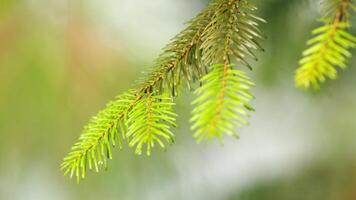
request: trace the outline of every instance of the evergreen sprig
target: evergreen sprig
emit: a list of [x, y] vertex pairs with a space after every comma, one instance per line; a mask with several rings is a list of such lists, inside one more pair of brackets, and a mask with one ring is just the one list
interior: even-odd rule
[[[91, 119], [87, 126], [86, 125], [77, 143], [73, 145], [71, 151], [64, 159], [60, 169], [65, 170], [65, 175], [69, 173], [71, 178], [74, 174], [77, 178], [79, 182], [79, 177], [85, 178], [87, 166], [90, 170], [94, 169], [98, 172], [101, 164], [106, 166], [106, 158], [112, 159], [112, 146], [116, 146], [122, 149], [122, 140], [125, 138], [126, 128], [124, 120], [131, 109], [137, 100], [135, 98], [134, 91], [131, 90], [117, 97], [115, 101], [112, 101], [107, 104], [106, 108], [101, 111]], [[119, 135], [119, 130], [123, 134]]]
[[165, 140], [171, 145], [174, 141], [174, 134], [170, 130], [170, 126], [176, 126], [175, 121], [176, 114], [174, 112], [172, 107], [174, 104], [171, 99], [167, 94], [163, 95], [155, 95], [151, 93], [148, 93], [138, 101], [136, 105], [130, 112], [127, 116], [126, 125], [128, 128], [127, 137], [130, 142], [129, 145], [131, 147], [136, 147], [135, 153], [141, 155], [143, 146], [146, 145], [146, 149], [147, 155], [151, 155], [151, 150], [157, 142], [162, 148], [165, 148], [165, 143], [161, 140]]
[[207, 66], [219, 63], [234, 62], [231, 58], [235, 58], [237, 62], [238, 62], [252, 69], [247, 59], [251, 58], [257, 61], [257, 57], [253, 51], [256, 50], [263, 50], [258, 41], [263, 38], [258, 26], [260, 22], [265, 22], [264, 20], [252, 14], [257, 8], [247, 1], [237, 1], [237, 3], [231, 3], [235, 1], [230, 1], [217, 9], [215, 16], [208, 28], [203, 35], [203, 41], [202, 45], [203, 53], [202, 57]]
[[337, 78], [337, 71], [336, 66], [343, 69], [347, 67], [347, 60], [351, 55], [350, 48], [356, 47], [356, 37], [346, 31], [351, 26], [349, 22], [349, 14], [348, 10], [353, 3], [348, 0], [329, 0], [324, 2], [323, 10], [325, 18], [321, 20], [325, 25], [315, 29], [312, 33], [315, 37], [307, 42], [310, 47], [303, 52], [303, 58], [299, 61], [300, 66], [296, 73], [295, 81], [297, 87], [307, 89], [311, 87], [315, 89], [319, 89], [319, 84], [326, 81], [326, 78], [335, 79]]
[[252, 69], [249, 63], [249, 59], [257, 60], [254, 50], [263, 50], [258, 41], [263, 38], [258, 26], [258, 22], [266, 22], [250, 13], [257, 8], [246, 1], [240, 1], [236, 4], [228, 3], [218, 9], [214, 19], [203, 37], [204, 41], [202, 45], [203, 51], [203, 59], [207, 65], [211, 65], [211, 71], [201, 79], [203, 86], [197, 89], [195, 93], [200, 96], [192, 103], [196, 107], [193, 111], [191, 121], [193, 122], [192, 129], [196, 131], [195, 136], [199, 141], [211, 139], [215, 137], [221, 140], [222, 134], [225, 133], [232, 136], [236, 136], [236, 128], [248, 123], [247, 122], [248, 112], [253, 109], [248, 104], [253, 97], [250, 93], [250, 87], [254, 85], [242, 71], [233, 69], [235, 63], [247, 66]]
[[192, 112], [193, 117], [190, 119], [193, 122], [192, 129], [196, 131], [194, 135], [198, 142], [205, 140], [209, 140], [213, 138], [218, 138], [221, 142], [223, 132], [228, 135], [237, 137], [236, 131], [236, 127], [240, 127], [249, 123], [246, 119], [249, 115], [246, 108], [250, 108], [249, 103], [253, 97], [250, 92], [250, 87], [254, 85], [246, 75], [245, 73], [239, 70], [235, 70], [232, 65], [217, 64], [212, 66], [212, 71], [202, 78], [203, 86], [197, 89], [195, 93], [200, 96], [192, 103], [196, 107]]
[[[186, 85], [188, 89], [192, 89], [195, 82], [200, 80], [201, 86], [196, 92], [200, 95], [196, 101], [197, 108], [193, 113], [194, 126], [198, 128], [195, 135], [199, 141], [203, 138], [211, 138], [226, 133], [233, 135], [235, 125], [239, 126], [248, 122], [244, 119], [248, 116], [247, 110], [251, 109], [248, 104], [252, 96], [248, 90], [253, 84], [242, 71], [233, 69], [233, 66], [245, 65], [250, 67], [248, 59], [257, 59], [253, 51], [262, 49], [257, 41], [262, 38], [257, 23], [263, 20], [251, 14], [256, 8], [246, 0], [213, 0], [204, 10], [189, 22], [187, 27], [173, 39], [171, 43], [166, 46], [150, 72], [138, 81], [136, 88], [119, 96], [116, 100], [111, 102], [91, 120], [84, 130], [77, 143], [72, 147], [72, 151], [64, 158], [61, 168], [66, 174], [75, 175], [78, 181], [85, 176], [87, 168], [99, 171], [101, 165], [106, 166], [106, 159], [112, 159], [112, 146], [122, 147], [123, 141], [127, 141], [130, 147], [135, 148], [136, 154], [141, 154], [145, 149], [147, 155], [151, 155], [151, 149], [157, 144], [163, 148], [174, 142], [174, 135], [169, 129], [175, 125], [176, 114], [173, 110], [173, 97], [177, 96], [181, 86]], [[216, 106], [214, 112], [217, 116], [216, 120], [209, 120], [212, 113], [198, 112], [198, 108], [203, 109], [208, 104]], [[211, 122], [217, 125], [212, 127]], [[216, 97], [211, 94], [218, 94]], [[204, 98], [208, 96], [213, 98]]]

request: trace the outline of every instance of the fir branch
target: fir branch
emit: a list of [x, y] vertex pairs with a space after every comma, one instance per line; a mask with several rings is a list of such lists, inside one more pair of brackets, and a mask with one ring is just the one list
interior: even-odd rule
[[196, 90], [197, 98], [192, 104], [197, 107], [193, 110], [191, 121], [193, 123], [192, 128], [198, 141], [209, 140], [215, 137], [221, 140], [221, 137], [223, 133], [233, 136], [235, 135], [235, 128], [247, 124], [248, 111], [253, 109], [248, 104], [253, 97], [250, 93], [250, 87], [254, 85], [242, 71], [233, 69], [232, 58], [235, 58], [237, 62], [250, 68], [248, 57], [257, 60], [254, 50], [263, 50], [257, 41], [262, 39], [261, 33], [258, 27], [258, 22], [263, 22], [265, 21], [251, 14], [256, 8], [246, 1], [242, 1], [230, 0], [217, 10], [215, 17], [205, 34], [203, 38], [204, 41], [202, 45], [203, 51], [203, 59], [208, 65], [212, 65], [210, 72], [201, 79], [203, 86]]
[[163, 50], [163, 52], [156, 61], [156, 63], [146, 77], [139, 81], [141, 84], [141, 91], [144, 91], [150, 88], [157, 90], [162, 93], [167, 92], [171, 93], [172, 96], [176, 96], [179, 89], [178, 88], [183, 79], [187, 84], [188, 88], [191, 89], [191, 84], [202, 77], [204, 73], [204, 67], [201, 62], [201, 53], [200, 46], [203, 34], [211, 22], [216, 10], [225, 0], [216, 0], [211, 3], [199, 14], [194, 18], [188, 22], [188, 26], [173, 38], [171, 43], [166, 46]]
[[166, 140], [171, 145], [174, 141], [174, 134], [169, 130], [171, 126], [176, 126], [175, 121], [176, 114], [174, 112], [172, 108], [174, 104], [171, 98], [167, 95], [162, 95], [158, 96], [151, 93], [147, 93], [144, 97], [140, 99], [136, 105], [130, 112], [126, 121], [126, 125], [128, 128], [127, 136], [130, 142], [129, 146], [133, 147], [136, 146], [136, 150], [135, 153], [140, 155], [142, 152], [142, 147], [146, 144], [146, 149], [147, 155], [151, 155], [151, 147], [152, 149], [157, 142], [162, 148], [165, 148], [165, 145], [162, 139]]
[[[203, 59], [206, 65], [211, 65], [224, 62], [229, 57], [233, 57], [240, 63], [252, 69], [247, 59], [251, 58], [257, 61], [257, 57], [253, 51], [258, 50], [264, 51], [259, 42], [259, 40], [263, 39], [261, 32], [259, 29], [259, 22], [265, 22], [264, 20], [252, 14], [257, 8], [245, 0], [231, 0], [226, 2], [217, 11], [215, 16], [210, 25], [204, 34], [202, 47], [203, 51]], [[229, 60], [230, 63], [232, 60]]]
[[337, 73], [336, 66], [343, 69], [347, 67], [347, 58], [351, 57], [350, 48], [356, 47], [356, 37], [347, 32], [347, 29], [351, 26], [348, 20], [348, 12], [349, 0], [338, 0], [336, 1], [331, 1], [329, 6], [326, 6], [325, 16], [329, 16], [333, 14], [333, 16], [322, 20], [325, 24], [312, 32], [314, 38], [308, 41], [309, 48], [303, 52], [303, 58], [299, 61], [300, 66], [296, 73], [295, 81], [297, 87], [307, 89], [311, 88], [318, 89], [320, 88], [319, 84], [326, 81], [326, 78], [335, 79], [337, 78]]
[[192, 104], [197, 107], [192, 112], [193, 117], [191, 119], [193, 124], [191, 129], [196, 130], [194, 136], [198, 142], [205, 140], [209, 140], [216, 137], [221, 140], [222, 134], [225, 133], [231, 136], [237, 136], [235, 127], [240, 127], [248, 123], [246, 119], [249, 115], [245, 108], [253, 97], [250, 93], [250, 87], [254, 85], [246, 75], [244, 72], [232, 69], [232, 65], [217, 64], [212, 66], [212, 70], [202, 79], [203, 85], [194, 92], [199, 96]]
[[[112, 159], [112, 151], [111, 146], [117, 146], [122, 149], [122, 141], [125, 137], [125, 123], [123, 120], [137, 100], [132, 89], [122, 95], [118, 96], [116, 100], [108, 103], [106, 107], [90, 120], [89, 124], [85, 127], [77, 143], [72, 148], [70, 153], [63, 159], [63, 163], [61, 165], [61, 169], [65, 171], [65, 175], [70, 173], [71, 178], [74, 174], [79, 182], [80, 177], [84, 178], [86, 174], [87, 164], [90, 170], [95, 169], [98, 173], [100, 165], [106, 164], [106, 158]], [[122, 134], [120, 137], [119, 129]]]
[[[256, 9], [244, 0], [215, 0], [195, 18], [189, 22], [187, 28], [177, 35], [170, 44], [165, 47], [163, 52], [159, 57], [151, 72], [139, 81], [139, 85], [134, 89], [122, 95], [116, 100], [108, 104], [106, 108], [93, 118], [84, 130], [77, 143], [73, 146], [72, 150], [64, 160], [61, 167], [67, 174], [75, 175], [78, 180], [85, 177], [86, 168], [99, 170], [99, 164], [106, 164], [106, 158], [112, 159], [111, 146], [117, 143], [121, 149], [122, 140], [127, 140], [130, 147], [135, 147], [136, 154], [141, 154], [145, 146], [146, 152], [150, 156], [152, 147], [157, 143], [165, 149], [165, 143], [172, 144], [174, 136], [169, 130], [171, 126], [175, 126], [175, 114], [172, 108], [172, 98], [177, 95], [182, 82], [187, 83], [188, 88], [191, 89], [191, 84], [205, 76], [209, 78], [210, 71], [207, 67], [212, 66], [213, 75], [219, 72], [219, 65], [211, 65], [215, 63], [224, 62], [224, 73], [221, 79], [226, 82], [223, 106], [220, 113], [226, 112], [231, 117], [235, 117], [225, 109], [232, 109], [231, 105], [242, 105], [247, 107], [247, 100], [251, 98], [246, 88], [252, 85], [242, 72], [230, 69], [230, 59], [234, 57], [246, 64], [248, 56], [256, 58], [250, 49], [261, 49], [256, 40], [260, 36], [256, 21], [262, 20], [244, 11]], [[212, 33], [218, 34], [220, 30], [224, 33], [211, 40]], [[222, 53], [215, 45], [224, 45]], [[230, 9], [234, 12], [224, 13]], [[232, 89], [240, 89], [234, 93]], [[220, 19], [221, 15], [228, 16]], [[222, 54], [218, 60], [218, 54]], [[237, 108], [236, 113], [241, 111]], [[239, 99], [235, 98], [237, 94]], [[226, 122], [218, 122], [222, 124]], [[238, 122], [230, 122], [235, 124]]]
[[[62, 160], [61, 169], [65, 171], [65, 174], [76, 175], [78, 182], [80, 177], [84, 178], [88, 164], [90, 169], [94, 167], [97, 172], [99, 169], [98, 165], [107, 163], [104, 155], [105, 151], [110, 152], [109, 158], [111, 158], [111, 151], [109, 143], [114, 144], [112, 138], [118, 138], [117, 130], [120, 128], [124, 139], [127, 134], [127, 129], [125, 119], [131, 119], [131, 122], [135, 121], [128, 116], [128, 113], [134, 114], [132, 111], [141, 103], [147, 92], [154, 90], [159, 94], [170, 90], [174, 95], [177, 89], [178, 79], [183, 79], [179, 76], [184, 76], [188, 83], [193, 80], [202, 76], [200, 60], [200, 50], [198, 46], [201, 40], [203, 32], [207, 27], [211, 20], [220, 1], [214, 1], [194, 19], [190, 21], [188, 27], [176, 36], [174, 40], [166, 47], [164, 51], [159, 57], [153, 71], [148, 76], [149, 78], [141, 80], [138, 89], [130, 91], [119, 97], [117, 101], [110, 102], [105, 109], [104, 109], [95, 116], [84, 129], [77, 143], [73, 146], [71, 152]], [[131, 146], [136, 144], [132, 131], [127, 135], [130, 135], [129, 140]], [[129, 123], [131, 128], [134, 127], [133, 123]], [[137, 150], [141, 147], [137, 145]], [[101, 152], [98, 151], [101, 147]]]

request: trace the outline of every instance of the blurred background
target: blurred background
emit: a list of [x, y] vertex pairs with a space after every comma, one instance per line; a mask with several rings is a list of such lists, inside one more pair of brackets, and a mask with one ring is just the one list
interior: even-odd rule
[[251, 125], [239, 131], [241, 137], [238, 141], [227, 137], [223, 147], [216, 142], [197, 145], [192, 138], [188, 122], [192, 95], [188, 94], [178, 99], [179, 127], [174, 130], [177, 136], [176, 143], [165, 152], [157, 148], [150, 158], [133, 156], [133, 150], [116, 151], [107, 171], [99, 174], [93, 172], [79, 185], [63, 175], [59, 168], [62, 159], [76, 140], [87, 121], [113, 97], [131, 87], [145, 69], [151, 66], [165, 44], [183, 27], [185, 21], [192, 17], [207, 4], [208, 0], [75, 0], [0, 0], [0, 200], [95, 200], [99, 199], [146, 200], [344, 200], [356, 200], [356, 74], [355, 59], [350, 60], [350, 67], [340, 73], [341, 78], [323, 85], [319, 93], [305, 93], [294, 88], [293, 76], [299, 58], [312, 29], [319, 24], [314, 20], [319, 16], [317, 0], [276, 0], [254, 1], [259, 7], [258, 14], [269, 22], [262, 27], [268, 39], [264, 44], [266, 52], [261, 54], [252, 74], [257, 85], [253, 92], [257, 98], [253, 103], [256, 110], [251, 120]]

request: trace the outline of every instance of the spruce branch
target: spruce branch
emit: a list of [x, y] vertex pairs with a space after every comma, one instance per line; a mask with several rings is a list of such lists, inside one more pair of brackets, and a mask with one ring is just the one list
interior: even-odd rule
[[[162, 53], [157, 60], [151, 71], [138, 81], [138, 85], [132, 90], [120, 96], [109, 104], [93, 118], [85, 128], [77, 143], [72, 147], [72, 151], [64, 158], [61, 168], [67, 174], [75, 175], [78, 181], [85, 176], [87, 168], [99, 171], [101, 165], [106, 166], [106, 159], [112, 159], [112, 146], [118, 145], [121, 149], [123, 140], [128, 141], [129, 147], [136, 148], [135, 153], [140, 154], [145, 150], [147, 155], [151, 155], [151, 149], [157, 144], [163, 148], [174, 142], [174, 135], [169, 129], [175, 125], [176, 114], [173, 110], [173, 98], [177, 96], [183, 82], [187, 84], [188, 89], [192, 89], [192, 84], [198, 80], [209, 86], [211, 77], [219, 75], [219, 81], [211, 80], [222, 86], [223, 92], [219, 91], [221, 101], [216, 109], [220, 110], [215, 126], [224, 126], [216, 131], [226, 132], [227, 129], [231, 135], [233, 130], [230, 125], [226, 125], [226, 120], [231, 119], [229, 123], [238, 125], [243, 122], [240, 118], [248, 115], [241, 111], [242, 107], [250, 108], [247, 101], [252, 98], [248, 90], [252, 84], [243, 72], [232, 69], [231, 59], [235, 58], [244, 65], [248, 65], [248, 58], [257, 58], [253, 53], [253, 49], [262, 49], [256, 40], [260, 38], [260, 32], [255, 21], [264, 21], [246, 12], [256, 9], [245, 0], [214, 0], [199, 14], [189, 22], [187, 28], [180, 33], [164, 48]], [[217, 92], [213, 87], [210, 92]], [[204, 113], [198, 116], [204, 117]]]
[[126, 121], [126, 125], [128, 128], [127, 137], [130, 142], [129, 144], [131, 148], [132, 147], [136, 146], [135, 153], [141, 155], [143, 146], [146, 145], [146, 149], [147, 155], [151, 155], [151, 147], [152, 149], [157, 142], [162, 148], [165, 148], [165, 143], [161, 140], [165, 140], [171, 145], [174, 141], [174, 134], [170, 130], [170, 126], [176, 126], [175, 121], [175, 117], [177, 116], [174, 112], [172, 107], [174, 104], [168, 94], [162, 95], [153, 95], [152, 93], [148, 93], [138, 101], [136, 105], [130, 112]]
[[[106, 107], [90, 120], [89, 124], [85, 126], [83, 131], [77, 143], [73, 145], [71, 152], [62, 160], [61, 169], [65, 171], [65, 175], [69, 173], [71, 178], [74, 174], [79, 182], [80, 177], [85, 179], [87, 164], [90, 170], [95, 169], [98, 173], [100, 165], [106, 164], [106, 158], [112, 159], [112, 146], [118, 146], [121, 150], [122, 146], [122, 141], [125, 137], [125, 126], [124, 119], [137, 100], [132, 89], [131, 90], [117, 97], [116, 100], [109, 102]], [[119, 134], [120, 131], [122, 135]]]
[[247, 59], [251, 58], [257, 61], [257, 57], [253, 51], [258, 50], [264, 51], [259, 42], [259, 40], [263, 39], [259, 26], [259, 22], [265, 23], [264, 20], [252, 14], [257, 8], [245, 0], [229, 0], [217, 9], [215, 16], [210, 25], [204, 34], [202, 47], [203, 51], [203, 59], [207, 65], [222, 63], [229, 57], [233, 57], [240, 63], [252, 69]]
[[202, 77], [204, 73], [204, 67], [201, 61], [201, 51], [200, 46], [203, 34], [211, 22], [216, 10], [225, 0], [216, 0], [211, 3], [200, 13], [194, 18], [188, 22], [188, 26], [173, 38], [171, 43], [170, 43], [163, 49], [163, 53], [161, 53], [156, 61], [156, 63], [148, 74], [148, 78], [144, 78], [139, 81], [141, 84], [141, 91], [144, 91], [152, 87], [162, 93], [165, 90], [173, 96], [177, 96], [178, 87], [183, 80], [185, 81], [189, 89], [191, 89], [191, 84]]
[[336, 66], [344, 70], [347, 66], [347, 59], [351, 57], [350, 49], [356, 47], [356, 37], [346, 31], [350, 28], [349, 15], [350, 0], [333, 0], [331, 1], [326, 1], [324, 7], [324, 14], [326, 18], [322, 19], [324, 25], [315, 29], [312, 33], [315, 37], [307, 42], [309, 48], [303, 52], [303, 58], [299, 61], [300, 66], [296, 73], [295, 82], [297, 87], [307, 89], [311, 87], [316, 90], [320, 88], [319, 84], [326, 81], [326, 78], [335, 79], [337, 78], [337, 71]]
[[[99, 165], [106, 164], [106, 157], [112, 158], [109, 142], [113, 145], [115, 145], [113, 138], [117, 138], [121, 149], [121, 140], [125, 139], [128, 129], [125, 119], [128, 119], [128, 113], [141, 103], [148, 90], [154, 90], [164, 94], [164, 91], [171, 91], [175, 95], [178, 82], [177, 79], [181, 79], [181, 73], [186, 78], [188, 85], [192, 80], [197, 79], [202, 75], [200, 60], [200, 50], [198, 46], [203, 32], [210, 22], [216, 8], [219, 4], [215, 1], [188, 23], [188, 27], [176, 36], [171, 43], [166, 46], [163, 53], [159, 57], [156, 64], [153, 68], [153, 70], [148, 76], [150, 77], [141, 80], [137, 90], [131, 90], [118, 98], [118, 100], [111, 102], [91, 120], [85, 128], [77, 143], [73, 145], [71, 152], [62, 160], [61, 168], [66, 174], [70, 173], [70, 177], [76, 176], [78, 181], [86, 175], [87, 164], [91, 170], [94, 166], [96, 171], [99, 171]], [[120, 139], [116, 131], [120, 130], [122, 134], [122, 138]], [[110, 155], [104, 156], [106, 147]], [[136, 144], [134, 140], [128, 142], [132, 145]], [[131, 140], [133, 135], [131, 130], [130, 138]], [[130, 127], [135, 127], [130, 123]]]
[[236, 128], [248, 123], [246, 119], [249, 115], [248, 111], [253, 109], [249, 106], [250, 100], [254, 98], [251, 94], [250, 89], [253, 84], [243, 71], [233, 69], [234, 65], [232, 60], [235, 59], [237, 64], [243, 65], [252, 69], [248, 59], [258, 59], [254, 52], [256, 50], [263, 50], [258, 41], [263, 38], [258, 27], [258, 22], [265, 22], [264, 20], [257, 17], [250, 13], [257, 8], [245, 1], [230, 0], [218, 9], [215, 15], [214, 19], [203, 37], [204, 41], [202, 45], [203, 51], [203, 59], [207, 65], [211, 66], [210, 72], [201, 79], [203, 85], [194, 92], [199, 96], [192, 104], [196, 107], [192, 112], [191, 122], [193, 123], [192, 128], [195, 132], [194, 136], [198, 142], [207, 141], [215, 137], [221, 140], [222, 134], [225, 133], [231, 136], [236, 136]]
[[202, 78], [203, 86], [197, 89], [195, 92], [198, 96], [192, 104], [196, 107], [192, 112], [192, 116], [191, 120], [193, 124], [191, 129], [196, 130], [194, 136], [198, 142], [210, 140], [217, 137], [221, 142], [222, 133], [226, 133], [228, 135], [237, 137], [236, 128], [248, 124], [246, 119], [249, 115], [246, 108], [250, 101], [253, 97], [250, 92], [250, 88], [254, 85], [246, 75], [245, 73], [239, 70], [234, 70], [232, 65], [217, 64], [212, 66], [212, 71]]

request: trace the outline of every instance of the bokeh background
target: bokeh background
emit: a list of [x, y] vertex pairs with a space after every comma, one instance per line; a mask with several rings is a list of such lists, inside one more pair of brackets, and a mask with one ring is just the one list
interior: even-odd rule
[[264, 44], [266, 52], [261, 54], [252, 74], [257, 85], [253, 92], [257, 98], [254, 102], [256, 110], [251, 120], [251, 125], [240, 130], [240, 140], [226, 138], [224, 147], [215, 142], [197, 145], [192, 138], [188, 123], [192, 95], [187, 94], [178, 99], [179, 127], [174, 130], [177, 136], [176, 143], [165, 152], [157, 148], [150, 158], [133, 156], [133, 150], [116, 151], [107, 171], [99, 174], [93, 173], [78, 186], [75, 181], [63, 176], [59, 168], [60, 162], [80, 134], [83, 125], [108, 101], [118, 94], [130, 88], [143, 71], [151, 66], [163, 46], [183, 27], [185, 21], [192, 17], [207, 4], [207, 0], [74, 0], [0, 0], [0, 200], [96, 200], [100, 199], [141, 200], [346, 200], [356, 200], [356, 74], [355, 59], [350, 60], [350, 68], [340, 73], [340, 79], [324, 84], [320, 92], [305, 93], [294, 88], [293, 75], [311, 29], [319, 24], [314, 20], [319, 16], [317, 0], [275, 0], [253, 1], [259, 6], [258, 15], [268, 20], [268, 24], [262, 26], [268, 39]]

